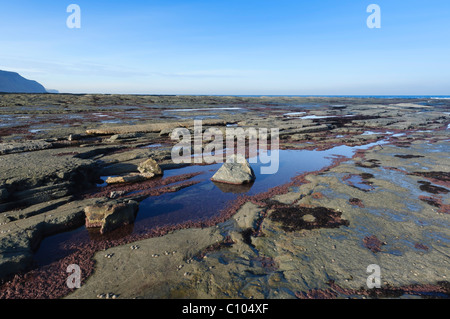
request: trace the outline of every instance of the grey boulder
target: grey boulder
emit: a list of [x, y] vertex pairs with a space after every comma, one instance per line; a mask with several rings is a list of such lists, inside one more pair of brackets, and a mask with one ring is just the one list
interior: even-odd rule
[[231, 155], [227, 160], [216, 173], [212, 176], [211, 180], [215, 182], [219, 182], [223, 183], [240, 185], [253, 182], [256, 178], [253, 170], [243, 155]]

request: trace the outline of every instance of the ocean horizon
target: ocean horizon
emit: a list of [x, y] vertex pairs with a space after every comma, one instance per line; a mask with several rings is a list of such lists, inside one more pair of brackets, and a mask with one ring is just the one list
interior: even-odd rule
[[212, 96], [226, 96], [249, 97], [265, 97], [263, 96], [272, 97], [321, 97], [334, 98], [332, 97], [341, 98], [371, 98], [390, 99], [390, 98], [394, 99], [398, 98], [407, 99], [450, 99], [450, 95], [215, 95], [211, 95]]

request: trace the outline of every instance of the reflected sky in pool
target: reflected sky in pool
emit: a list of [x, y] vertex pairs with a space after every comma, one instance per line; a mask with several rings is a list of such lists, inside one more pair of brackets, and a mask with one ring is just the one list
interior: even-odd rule
[[210, 179], [221, 166], [221, 163], [209, 165], [187, 167], [164, 171], [164, 178], [177, 175], [196, 172], [203, 172], [192, 180], [201, 181], [197, 184], [174, 193], [168, 193], [154, 197], [149, 197], [141, 202], [135, 225], [135, 231], [140, 231], [141, 227], [161, 226], [166, 224], [189, 220], [196, 220], [214, 216], [232, 200], [243, 194], [248, 195], [253, 195], [264, 192], [274, 187], [290, 182], [293, 177], [303, 173], [319, 170], [331, 164], [333, 160], [337, 156], [351, 157], [357, 149], [368, 148], [376, 143], [360, 147], [338, 146], [325, 151], [305, 150], [279, 150], [279, 170], [274, 174], [261, 174], [261, 167], [270, 165], [259, 162], [250, 164], [256, 175], [256, 180], [250, 185], [233, 185], [212, 182]]
[[[293, 177], [303, 173], [319, 170], [331, 164], [336, 156], [352, 157], [356, 150], [365, 149], [384, 142], [377, 142], [362, 146], [351, 147], [345, 146], [338, 146], [325, 151], [305, 150], [279, 150], [279, 168], [277, 173], [267, 175], [261, 174], [260, 168], [271, 164], [251, 163], [256, 176], [255, 182], [248, 185], [231, 185], [220, 183], [214, 183], [210, 179], [217, 170], [221, 167], [222, 163], [207, 165], [194, 165], [165, 171], [163, 178], [189, 173], [203, 172], [199, 175], [194, 177], [190, 181], [199, 181], [199, 183], [172, 193], [166, 193], [159, 196], [149, 197], [141, 202], [135, 222], [127, 231], [128, 234], [135, 233], [145, 233], [150, 228], [194, 220], [201, 220], [218, 214], [228, 203], [242, 194], [253, 195], [266, 191], [273, 187], [290, 182]], [[83, 226], [71, 231], [44, 238], [33, 258], [42, 266], [56, 260], [70, 253], [66, 248], [72, 243], [79, 245], [91, 240], [102, 240], [102, 236], [98, 234], [98, 230], [88, 230]]]

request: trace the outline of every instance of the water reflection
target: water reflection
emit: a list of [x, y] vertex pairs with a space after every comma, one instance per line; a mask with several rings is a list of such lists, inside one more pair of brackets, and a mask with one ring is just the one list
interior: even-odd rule
[[385, 142], [377, 142], [362, 146], [351, 147], [345, 146], [339, 146], [325, 151], [305, 150], [279, 150], [279, 169], [276, 174], [266, 175], [260, 173], [260, 167], [269, 165], [258, 162], [250, 164], [256, 175], [256, 179], [252, 184], [244, 185], [232, 185], [212, 182], [210, 178], [221, 167], [222, 163], [207, 165], [196, 165], [173, 169], [165, 170], [163, 179], [182, 174], [198, 172], [203, 172], [189, 180], [199, 182], [199, 183], [172, 193], [167, 193], [157, 196], [149, 197], [141, 202], [134, 224], [116, 230], [110, 234], [100, 235], [97, 229], [87, 230], [84, 226], [72, 231], [51, 236], [44, 239], [35, 255], [35, 259], [40, 265], [44, 265], [68, 255], [73, 249], [91, 241], [98, 241], [119, 238], [132, 234], [139, 234], [147, 232], [150, 228], [194, 220], [198, 220], [214, 216], [230, 202], [243, 194], [254, 195], [268, 190], [273, 187], [290, 182], [293, 177], [303, 173], [319, 170], [330, 165], [336, 156], [342, 156], [351, 157], [356, 150], [368, 148]]

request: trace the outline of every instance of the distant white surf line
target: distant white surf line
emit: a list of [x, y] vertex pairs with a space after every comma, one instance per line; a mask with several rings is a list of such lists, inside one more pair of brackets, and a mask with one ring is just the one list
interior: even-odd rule
[[[336, 115], [324, 116], [313, 115], [310, 115], [301, 117], [299, 118], [303, 119], [319, 119], [332, 118], [337, 117]], [[345, 115], [342, 117], [351, 117], [355, 115], [353, 115]]]
[[188, 109], [179, 109], [167, 110], [165, 111], [172, 112], [184, 112], [197, 111], [214, 110], [239, 110], [243, 108], [235, 107], [231, 107], [233, 108], [206, 108]]
[[306, 112], [289, 112], [291, 113], [286, 113], [282, 115], [284, 116], [295, 116], [299, 115], [306, 114]]
[[439, 99], [437, 100], [441, 99], [446, 100], [450, 99], [450, 97], [431, 97], [431, 99]]
[[309, 115], [307, 116], [301, 117], [301, 119], [317, 119], [332, 118], [336, 116], [323, 116], [313, 115]]

